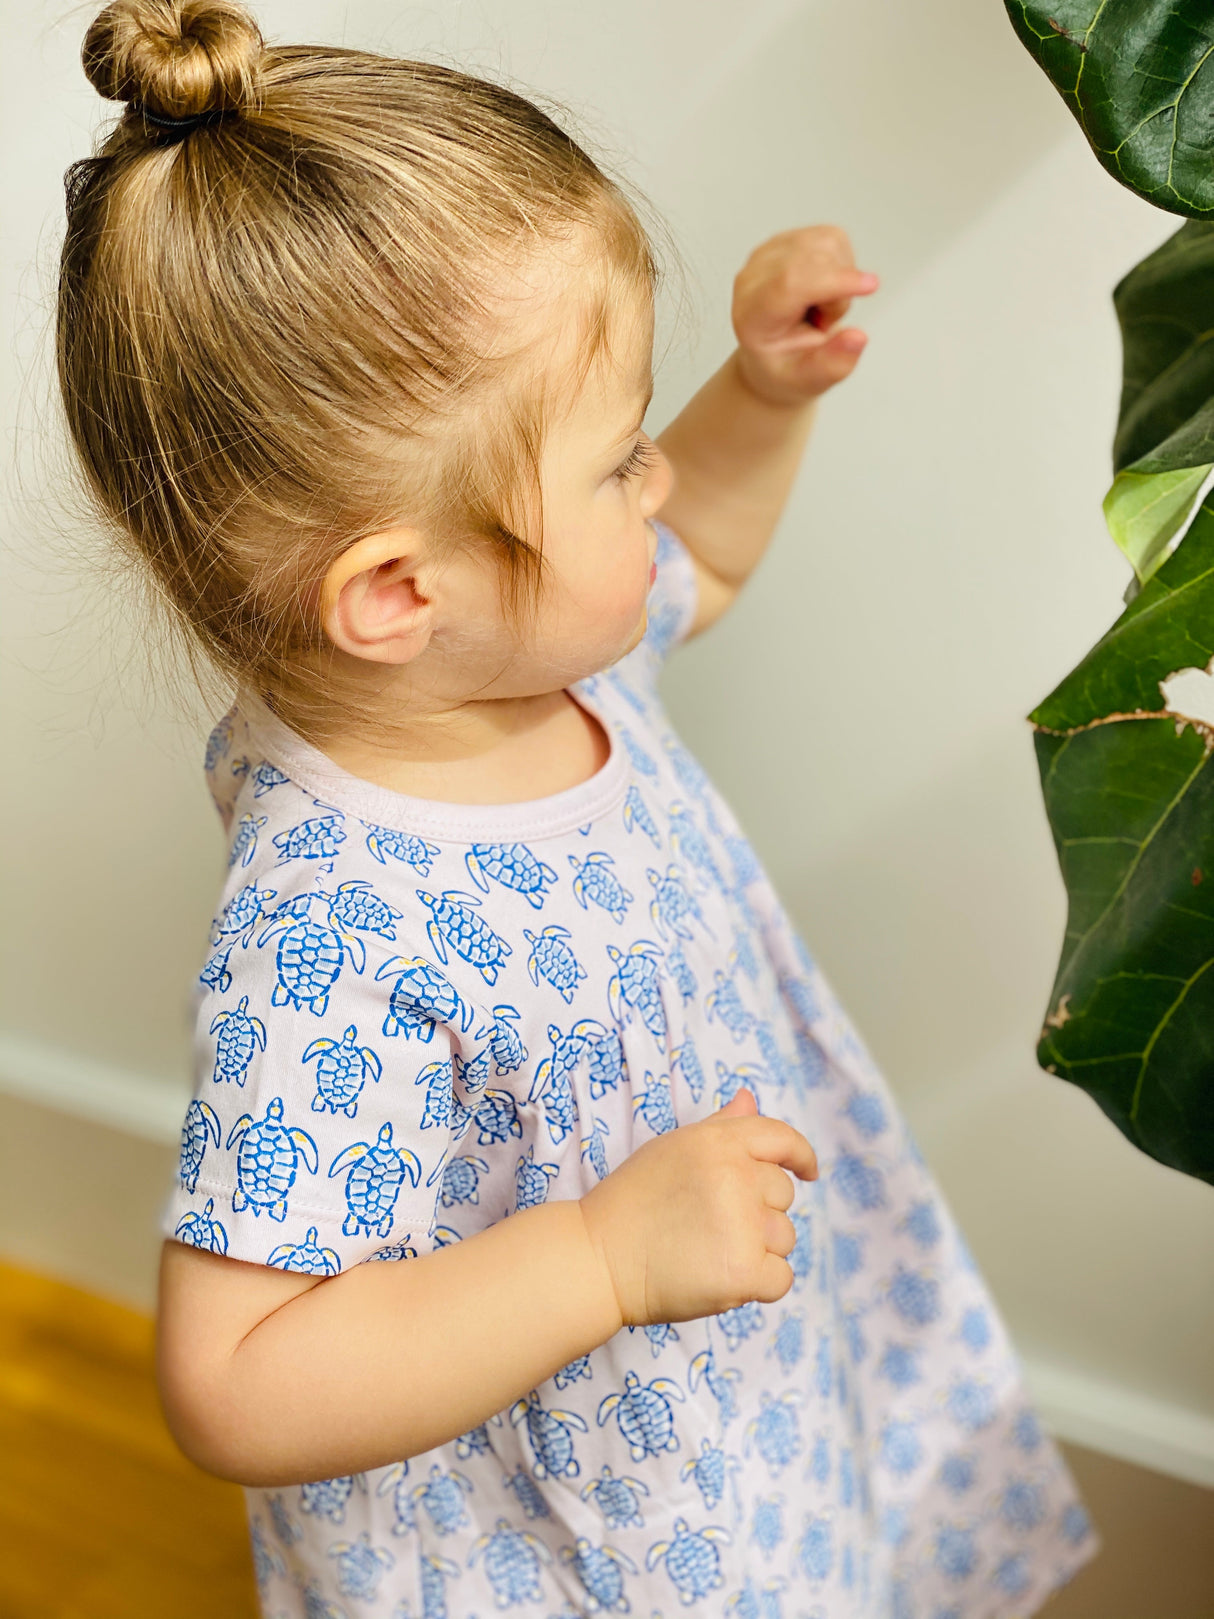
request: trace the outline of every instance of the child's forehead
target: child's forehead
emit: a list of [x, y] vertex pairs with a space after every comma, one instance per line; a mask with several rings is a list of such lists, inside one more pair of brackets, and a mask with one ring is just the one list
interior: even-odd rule
[[653, 301], [651, 289], [612, 263], [602, 242], [583, 241], [543, 244], [527, 255], [527, 261], [504, 275], [494, 302], [500, 323], [494, 344], [530, 371], [547, 394], [594, 393], [620, 398], [648, 395], [652, 383]]

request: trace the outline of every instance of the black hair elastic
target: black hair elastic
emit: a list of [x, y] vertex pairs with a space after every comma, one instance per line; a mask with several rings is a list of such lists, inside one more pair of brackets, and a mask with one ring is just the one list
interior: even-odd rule
[[146, 125], [150, 125], [160, 131], [182, 136], [198, 128], [213, 124], [225, 116], [225, 109], [211, 109], [197, 114], [176, 118], [152, 112], [148, 107], [141, 105], [132, 108], [141, 117]]

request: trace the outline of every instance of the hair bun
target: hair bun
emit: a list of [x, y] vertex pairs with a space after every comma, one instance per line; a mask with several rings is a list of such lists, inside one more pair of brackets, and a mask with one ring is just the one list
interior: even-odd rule
[[114, 0], [95, 19], [86, 36], [81, 56], [87, 78], [104, 98], [136, 104], [169, 119], [254, 108], [259, 104], [261, 60], [264, 46], [260, 30], [249, 12], [233, 0]]

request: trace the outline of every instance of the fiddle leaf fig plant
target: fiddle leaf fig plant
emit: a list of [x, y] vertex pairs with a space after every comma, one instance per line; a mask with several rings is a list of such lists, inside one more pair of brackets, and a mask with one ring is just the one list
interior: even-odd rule
[[1125, 612], [1031, 716], [1044, 799], [1069, 898], [1063, 951], [1036, 1053], [1041, 1066], [1087, 1091], [1132, 1142], [1163, 1163], [1214, 1184], [1214, 729], [1169, 707], [1164, 685], [1180, 671], [1208, 668], [1214, 658], [1214, 490], [1197, 504], [1214, 462], [1214, 9], [1206, 0], [1004, 0], [1017, 34], [1058, 89], [1103, 166], [1126, 187], [1187, 223], [1124, 277], [1112, 294], [1123, 340], [1123, 385], [1104, 517], [1133, 569]]

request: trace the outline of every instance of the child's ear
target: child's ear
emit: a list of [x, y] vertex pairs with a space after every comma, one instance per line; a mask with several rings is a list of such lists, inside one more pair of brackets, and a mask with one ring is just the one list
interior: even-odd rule
[[335, 645], [352, 656], [389, 664], [405, 664], [426, 647], [433, 629], [432, 602], [418, 587], [426, 556], [425, 539], [418, 531], [404, 528], [386, 531], [355, 541], [331, 566], [321, 587], [320, 606], [322, 628]]

